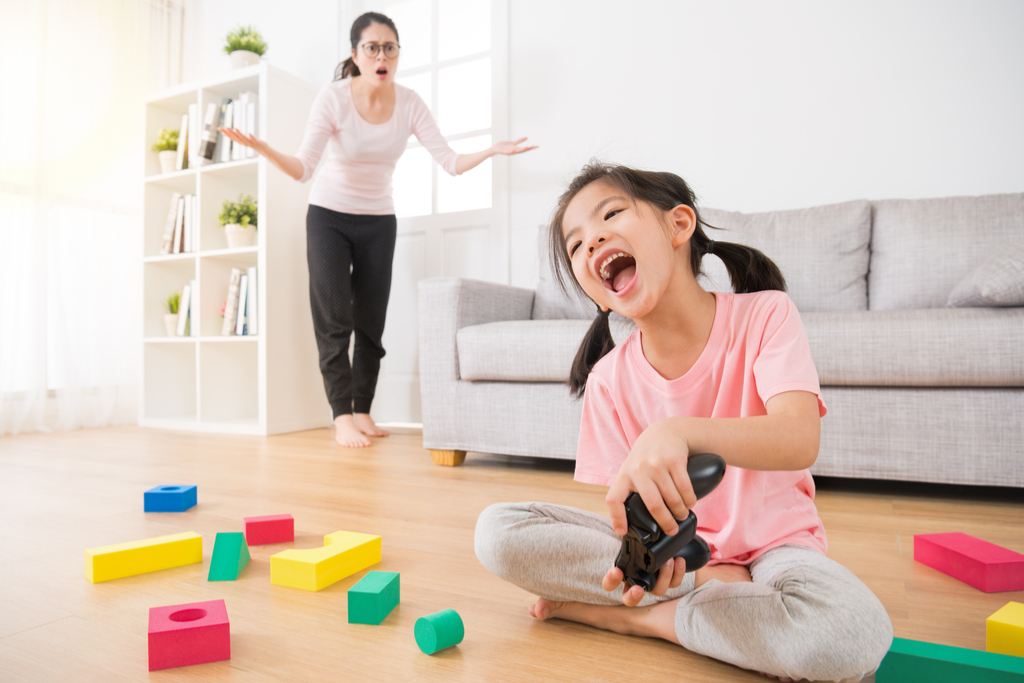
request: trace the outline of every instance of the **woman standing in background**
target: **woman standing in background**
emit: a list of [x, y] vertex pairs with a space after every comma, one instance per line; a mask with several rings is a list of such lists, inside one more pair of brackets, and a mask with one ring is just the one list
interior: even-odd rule
[[[369, 415], [384, 349], [381, 342], [389, 296], [397, 226], [392, 196], [392, 177], [397, 161], [405, 150], [408, 137], [413, 134], [449, 175], [461, 175], [496, 154], [518, 154], [536, 148], [522, 145], [526, 138], [498, 143], [480, 152], [459, 155], [446, 143], [423, 100], [411, 89], [394, 83], [400, 49], [397, 27], [388, 16], [370, 11], [357, 18], [350, 30], [351, 56], [340, 65], [334, 81], [319, 93], [307, 122], [305, 136], [295, 157], [280, 153], [253, 136], [240, 134], [237, 130], [219, 129], [231, 140], [253, 148], [281, 170], [302, 183], [310, 180], [325, 148], [331, 142], [324, 165], [311, 190], [307, 222], [307, 248], [312, 316], [326, 392], [334, 415], [337, 443], [348, 448], [370, 446], [370, 436], [388, 436]], [[355, 341], [351, 366], [348, 357], [348, 344], [354, 330]]]

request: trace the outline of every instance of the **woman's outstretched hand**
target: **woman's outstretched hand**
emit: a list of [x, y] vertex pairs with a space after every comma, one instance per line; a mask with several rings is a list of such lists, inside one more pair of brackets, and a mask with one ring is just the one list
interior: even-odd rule
[[688, 512], [696, 503], [696, 498], [687, 470], [689, 447], [685, 439], [674, 430], [669, 420], [662, 420], [651, 425], [639, 436], [621, 467], [606, 496], [613, 529], [620, 537], [627, 533], [627, 523], [624, 502], [631, 491], [636, 491], [663, 532], [672, 536], [678, 532], [677, 520], [686, 519]]
[[262, 155], [267, 156], [270, 148], [265, 142], [252, 135], [242, 134], [238, 129], [219, 127], [218, 131], [222, 133], [232, 141], [253, 149]]
[[219, 127], [218, 131], [234, 142], [251, 148], [266, 158], [275, 166], [294, 179], [299, 180], [304, 176], [304, 170], [302, 163], [297, 157], [286, 155], [276, 151], [265, 142], [252, 135], [246, 135], [235, 129]]
[[[664, 595], [668, 590], [680, 586], [686, 573], [685, 562], [684, 558], [673, 558], [665, 563], [659, 570], [651, 594], [658, 596]], [[622, 601], [625, 606], [637, 606], [643, 598], [645, 593], [642, 587], [638, 586], [623, 587]], [[614, 567], [608, 571], [602, 582], [602, 589], [611, 592], [623, 581], [623, 574], [620, 568]]]
[[497, 154], [514, 155], [529, 151], [537, 148], [537, 145], [523, 145], [522, 143], [527, 140], [527, 137], [523, 137], [515, 141], [503, 141], [495, 143], [491, 149]]

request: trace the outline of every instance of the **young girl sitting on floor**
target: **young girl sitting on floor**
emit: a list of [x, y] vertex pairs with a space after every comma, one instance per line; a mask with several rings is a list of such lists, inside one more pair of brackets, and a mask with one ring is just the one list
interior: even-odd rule
[[[529, 612], [539, 620], [558, 617], [621, 633], [663, 638], [698, 653], [785, 680], [855, 681], [875, 671], [892, 642], [892, 625], [880, 601], [853, 573], [826, 557], [826, 534], [813, 502], [814, 484], [808, 469], [818, 456], [821, 418], [826, 412], [802, 323], [777, 266], [761, 252], [736, 244], [711, 241], [705, 233], [690, 187], [675, 174], [646, 172], [613, 165], [593, 164], [585, 168], [561, 197], [551, 226], [552, 261], [559, 280], [580, 287], [602, 311], [588, 332], [572, 369], [570, 384], [577, 395], [585, 389], [575, 479], [610, 487], [606, 499], [611, 519], [568, 507], [539, 503], [496, 504], [483, 511], [474, 541], [478, 558], [494, 574], [540, 596]], [[662, 566], [650, 595], [637, 585], [624, 590], [623, 573], [613, 565], [627, 527], [623, 501], [635, 490], [665, 532], [674, 535], [692, 507], [712, 554], [708, 566], [686, 575], [684, 559], [676, 558]], [[721, 485], [697, 502], [686, 471], [687, 455], [707, 452], [719, 454], [728, 466]], [[706, 292], [697, 281], [703, 255], [719, 255], [728, 270], [736, 294]], [[610, 309], [635, 321], [637, 329], [614, 350], [606, 320]]]

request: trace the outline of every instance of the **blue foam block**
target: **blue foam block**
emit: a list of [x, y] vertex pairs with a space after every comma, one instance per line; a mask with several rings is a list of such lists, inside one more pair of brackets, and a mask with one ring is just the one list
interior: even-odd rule
[[197, 485], [189, 486], [159, 486], [144, 492], [144, 512], [183, 512], [197, 504]]

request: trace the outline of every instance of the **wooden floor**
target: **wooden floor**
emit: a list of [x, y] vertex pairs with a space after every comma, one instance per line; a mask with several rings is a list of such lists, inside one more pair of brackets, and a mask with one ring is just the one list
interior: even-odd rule
[[[489, 575], [472, 553], [475, 520], [483, 508], [496, 501], [543, 500], [604, 513], [603, 489], [572, 482], [571, 463], [471, 454], [462, 467], [444, 468], [433, 465], [417, 434], [396, 434], [360, 451], [337, 448], [327, 429], [265, 438], [176, 433], [130, 427], [0, 438], [0, 675], [3, 681], [206, 681], [542, 681], [764, 681], [760, 676], [698, 656], [665, 642], [620, 636], [561, 621], [537, 623], [526, 612], [532, 596]], [[985, 618], [1010, 600], [1024, 602], [1024, 592], [988, 595], [912, 561], [913, 534], [957, 530], [1024, 552], [1024, 495], [1018, 490], [924, 487], [822, 480], [817, 503], [829, 536], [831, 557], [847, 566], [879, 596], [892, 618], [896, 635], [983, 650]], [[349, 625], [346, 618], [346, 591], [363, 572], [316, 593], [270, 585], [269, 556], [285, 548], [321, 547], [324, 535], [341, 529], [381, 534], [384, 560], [376, 569], [401, 572], [401, 605], [379, 626]], [[232, 660], [151, 673], [147, 672], [147, 623], [149, 607], [224, 598], [231, 621]], [[190, 530], [204, 535], [204, 563], [91, 585], [83, 575], [83, 549]], [[292, 513], [296, 521], [295, 543], [251, 548], [252, 560], [237, 582], [206, 581], [215, 532], [242, 531], [242, 516]], [[463, 618], [467, 634], [462, 644], [431, 657], [420, 653], [413, 638], [416, 618], [446, 608], [454, 608]], [[141, 493], [155, 485], [198, 484], [199, 505], [182, 514], [143, 513]]]

